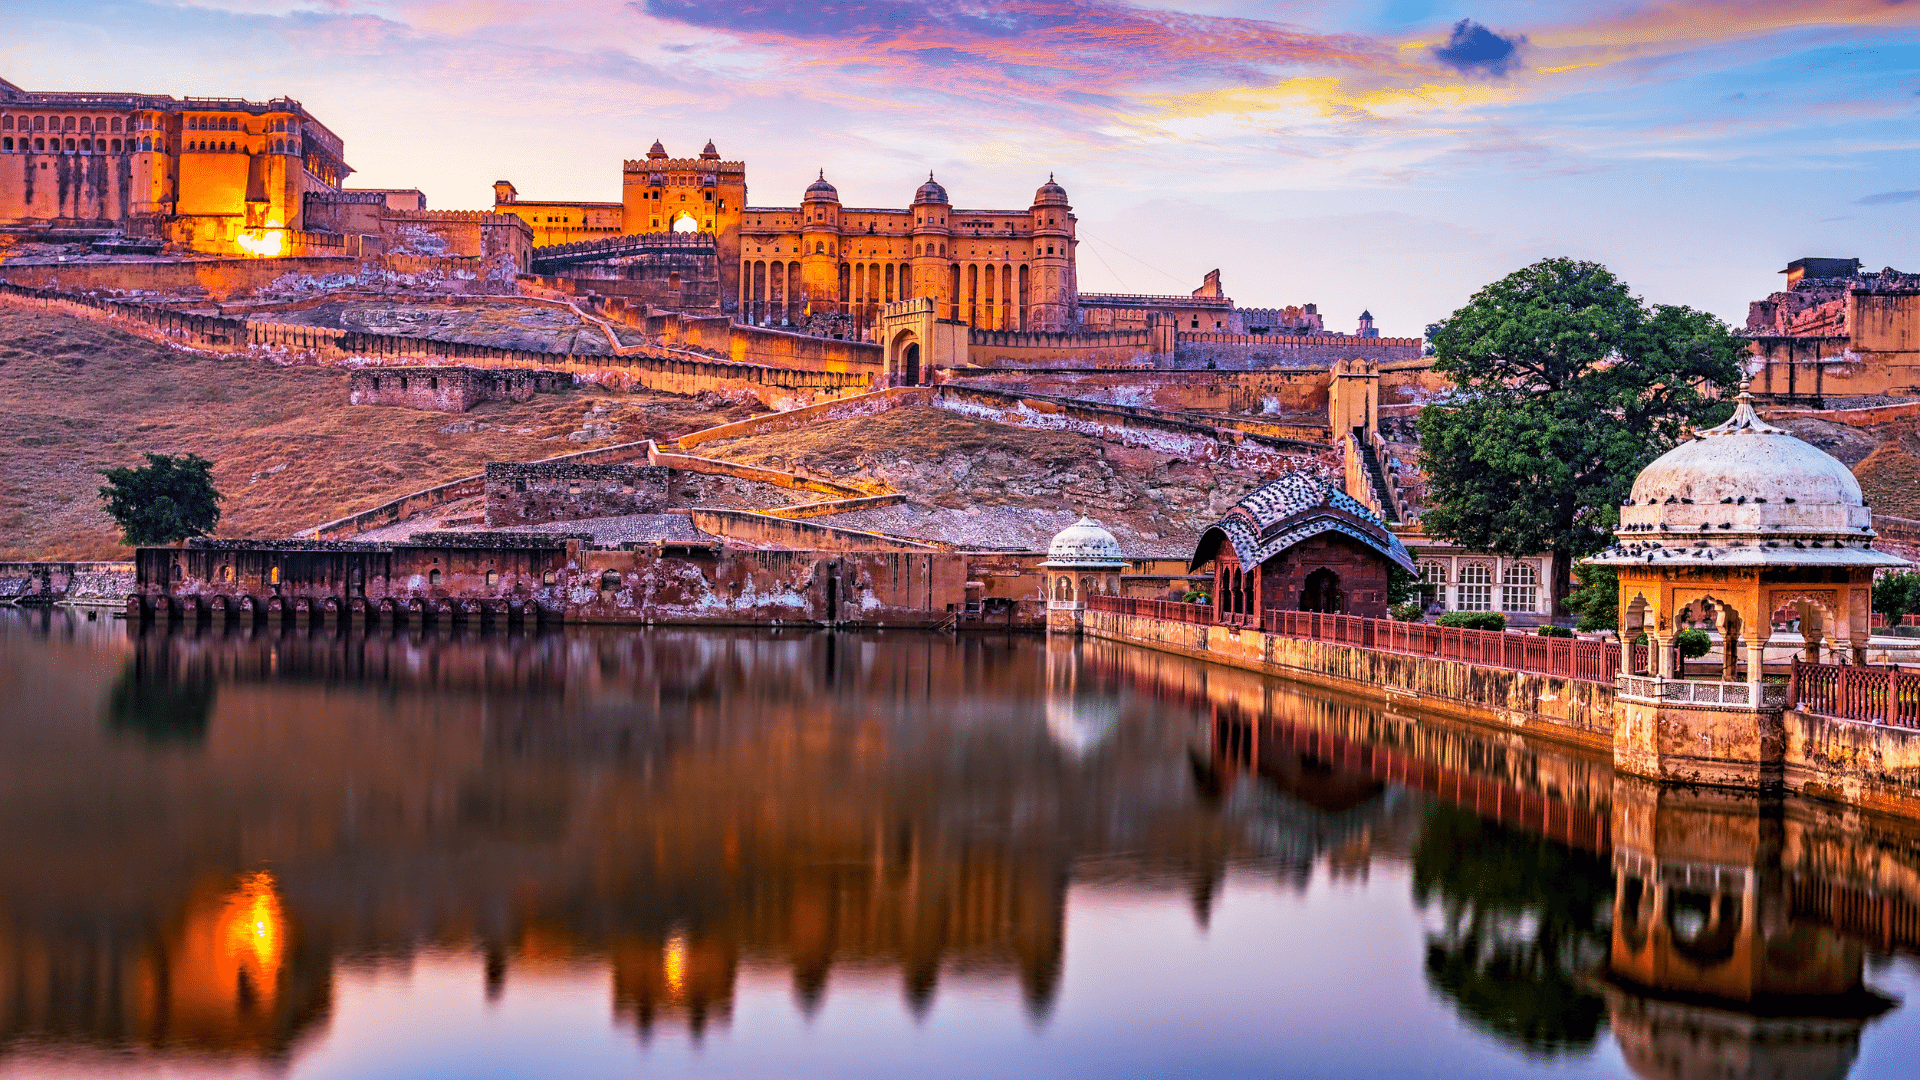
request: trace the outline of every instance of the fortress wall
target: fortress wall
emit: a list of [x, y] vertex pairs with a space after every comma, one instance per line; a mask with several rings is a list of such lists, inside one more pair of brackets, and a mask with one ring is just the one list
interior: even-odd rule
[[361, 278], [361, 261], [347, 256], [316, 256], [312, 257], [209, 259], [164, 261], [138, 260], [53, 264], [0, 263], [0, 281], [28, 288], [73, 293], [175, 293], [199, 291], [215, 301], [246, 295], [269, 286], [292, 274], [347, 285]]
[[1387, 362], [1420, 359], [1425, 344], [1421, 339], [1399, 338], [1354, 338], [1327, 336], [1200, 334], [1179, 334], [1171, 366], [1180, 369], [1243, 369], [1282, 367], [1330, 366], [1340, 360], [1359, 359]]
[[943, 551], [945, 546], [907, 540], [876, 533], [816, 524], [777, 515], [740, 510], [696, 509], [691, 511], [692, 525], [701, 531], [745, 545], [764, 548], [815, 551]]
[[1002, 371], [954, 370], [945, 374], [952, 384], [1037, 393], [1129, 407], [1253, 415], [1310, 416], [1323, 421], [1328, 407], [1329, 370], [1325, 368], [1275, 369], [1251, 371], [1173, 371], [1137, 368], [1109, 371], [1073, 371], [1025, 368]]
[[1035, 332], [989, 331], [974, 329], [969, 332], [968, 363], [984, 367], [1039, 367], [1080, 368], [1151, 367], [1158, 355], [1153, 334], [1147, 330], [1099, 332]]

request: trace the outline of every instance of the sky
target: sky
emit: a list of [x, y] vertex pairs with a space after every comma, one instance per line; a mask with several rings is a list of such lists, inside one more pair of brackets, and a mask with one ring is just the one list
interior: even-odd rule
[[0, 76], [28, 89], [297, 99], [344, 139], [354, 186], [422, 188], [432, 209], [486, 209], [494, 179], [511, 179], [525, 198], [620, 199], [620, 166], [659, 138], [674, 156], [691, 156], [710, 138], [726, 158], [745, 160], [752, 204], [791, 206], [821, 169], [848, 205], [903, 207], [930, 170], [961, 208], [1024, 209], [1050, 173], [1067, 188], [1080, 224], [1083, 290], [1185, 294], [1214, 268], [1241, 306], [1317, 303], [1329, 329], [1350, 330], [1364, 307], [1387, 335], [1417, 335], [1488, 283], [1539, 258], [1562, 255], [1603, 262], [1650, 302], [1690, 305], [1742, 324], [1747, 303], [1779, 287], [1778, 271], [1798, 256], [1860, 257], [1868, 266], [1920, 271], [1920, 0], [1686, 0], [1549, 4], [1388, 0], [1318, 3], [899, 0], [355, 0], [160, 2], [1, 0]]

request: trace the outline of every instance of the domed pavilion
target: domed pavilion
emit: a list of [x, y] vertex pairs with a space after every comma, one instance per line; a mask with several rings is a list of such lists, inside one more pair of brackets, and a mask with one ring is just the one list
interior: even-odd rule
[[1049, 545], [1048, 557], [1040, 564], [1046, 571], [1049, 630], [1078, 632], [1087, 597], [1091, 595], [1121, 595], [1120, 574], [1128, 565], [1116, 538], [1096, 520], [1084, 516], [1056, 534]]
[[[1778, 756], [1770, 736], [1786, 703], [1784, 684], [1766, 685], [1764, 649], [1777, 611], [1798, 615], [1809, 660], [1817, 658], [1821, 646], [1861, 664], [1869, 636], [1870, 593], [1875, 570], [1908, 565], [1905, 560], [1873, 549], [1872, 513], [1848, 467], [1821, 450], [1760, 419], [1743, 390], [1733, 416], [1722, 425], [1699, 432], [1651, 463], [1639, 474], [1622, 506], [1614, 546], [1586, 561], [1618, 571], [1622, 639], [1632, 643], [1644, 630], [1652, 645], [1648, 670], [1623, 672], [1615, 736], [1616, 762], [1639, 774], [1710, 783], [1752, 784], [1760, 779], [1744, 766]], [[1725, 644], [1719, 680], [1687, 680], [1674, 646], [1677, 633], [1694, 623], [1716, 625]], [[1717, 725], [1704, 706], [1746, 715], [1746, 722]], [[1755, 725], [1755, 713], [1773, 716]]]

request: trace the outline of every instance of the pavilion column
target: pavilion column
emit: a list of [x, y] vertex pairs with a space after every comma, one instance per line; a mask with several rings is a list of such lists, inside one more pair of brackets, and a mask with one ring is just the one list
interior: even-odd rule
[[1672, 638], [1649, 631], [1650, 650], [1654, 659], [1656, 677], [1663, 679], [1669, 679], [1674, 677]]
[[1765, 637], [1754, 636], [1749, 638], [1747, 645], [1748, 668], [1747, 681], [1751, 689], [1751, 700], [1757, 704], [1760, 700], [1760, 688], [1763, 681], [1763, 672], [1765, 648]]

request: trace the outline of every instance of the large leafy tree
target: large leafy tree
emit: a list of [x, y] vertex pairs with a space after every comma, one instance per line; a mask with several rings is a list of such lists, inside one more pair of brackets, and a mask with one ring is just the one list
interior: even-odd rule
[[176, 456], [147, 453], [145, 466], [116, 468], [101, 471], [107, 482], [98, 490], [108, 513], [122, 529], [122, 540], [131, 547], [163, 545], [211, 533], [220, 520], [222, 495], [216, 490], [211, 477], [212, 462], [190, 453]]
[[1436, 368], [1455, 385], [1447, 400], [1423, 409], [1418, 422], [1430, 505], [1421, 522], [1427, 533], [1468, 547], [1512, 556], [1552, 551], [1555, 600], [1563, 599], [1572, 560], [1602, 548], [1637, 472], [1678, 440], [1684, 425], [1713, 422], [1728, 412], [1723, 399], [1738, 383], [1744, 346], [1719, 318], [1686, 307], [1645, 304], [1600, 264], [1555, 257], [1534, 264], [1480, 290], [1465, 306], [1431, 329]]

